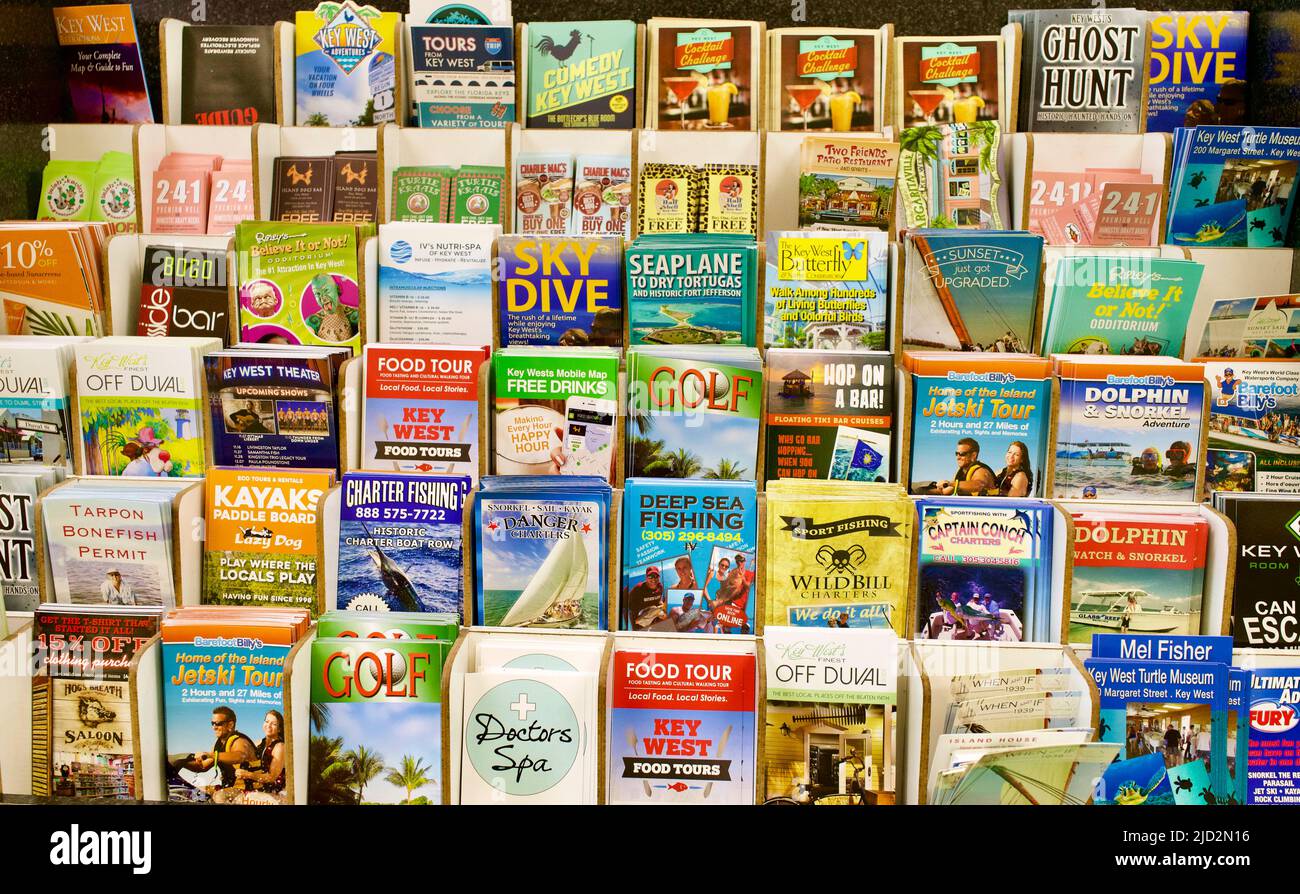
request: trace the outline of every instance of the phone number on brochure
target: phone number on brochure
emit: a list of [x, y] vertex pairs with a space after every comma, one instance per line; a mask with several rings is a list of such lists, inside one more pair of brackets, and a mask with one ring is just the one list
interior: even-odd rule
[[682, 532], [666, 531], [644, 531], [642, 535], [642, 541], [703, 541], [732, 543], [743, 541], [743, 536], [739, 532], [699, 531]]

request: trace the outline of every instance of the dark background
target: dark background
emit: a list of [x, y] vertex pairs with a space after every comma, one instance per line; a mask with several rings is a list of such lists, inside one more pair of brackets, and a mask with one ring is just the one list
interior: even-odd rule
[[[515, 21], [629, 18], [641, 22], [653, 16], [685, 16], [766, 20], [769, 27], [804, 25], [874, 27], [892, 21], [897, 35], [994, 34], [1006, 21], [1008, 8], [1089, 8], [1090, 0], [1063, 0], [1037, 3], [1027, 0], [775, 0], [514, 0]], [[70, 120], [51, 9], [59, 5], [75, 5], [77, 0], [30, 2], [0, 0], [0, 52], [5, 61], [6, 82], [0, 93], [0, 218], [30, 218], [34, 213], [42, 168], [47, 159], [43, 128], [46, 123]], [[1251, 13], [1251, 41], [1248, 74], [1251, 90], [1251, 123], [1300, 126], [1300, 11], [1295, 0], [1245, 0], [1241, 2], [1186, 0], [1177, 4], [1179, 10], [1245, 9]], [[133, 4], [156, 120], [161, 120], [158, 69], [158, 22], [166, 16], [209, 24], [269, 24], [277, 20], [292, 21], [295, 10], [313, 8], [314, 0], [138, 0]], [[406, 12], [410, 0], [371, 0], [381, 10]], [[1133, 5], [1152, 10], [1165, 8], [1162, 3], [1137, 0]], [[1115, 7], [1132, 5], [1121, 0]]]

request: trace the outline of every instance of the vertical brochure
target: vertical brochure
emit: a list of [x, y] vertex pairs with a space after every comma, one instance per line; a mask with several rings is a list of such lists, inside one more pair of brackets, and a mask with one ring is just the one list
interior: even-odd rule
[[756, 655], [719, 652], [692, 652], [685, 643], [682, 648], [651, 652], [616, 648], [612, 658], [611, 710], [609, 731], [608, 802], [614, 804], [753, 804], [756, 778]]
[[529, 45], [521, 50], [521, 56], [526, 55], [526, 126], [542, 128], [591, 128], [632, 129], [637, 125], [639, 109], [636, 104], [637, 26], [634, 21], [582, 21], [578, 22], [530, 22], [525, 32]]

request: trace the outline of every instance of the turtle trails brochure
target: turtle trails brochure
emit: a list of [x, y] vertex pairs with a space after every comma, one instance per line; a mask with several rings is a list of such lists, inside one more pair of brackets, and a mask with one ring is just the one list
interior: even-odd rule
[[167, 613], [161, 624], [163, 727], [169, 801], [272, 805], [286, 803], [292, 794], [286, 791], [287, 766], [285, 675], [287, 657], [295, 642], [307, 633], [310, 623], [308, 612], [283, 608], [237, 608], [227, 606], [218, 610], [193, 606]]
[[[308, 804], [441, 804], [442, 669], [453, 642], [420, 638], [397, 626], [409, 638], [391, 639], [319, 636], [311, 642], [311, 701], [313, 712], [323, 715], [323, 722], [314, 731], [308, 769]], [[370, 774], [356, 760], [361, 754], [369, 757]]]
[[624, 326], [622, 259], [622, 237], [601, 237], [508, 235], [497, 238], [497, 256], [501, 265], [499, 342], [502, 346], [523, 345], [601, 346], [622, 347]]
[[158, 631], [162, 609], [133, 606], [75, 606], [47, 605], [36, 610], [33, 620], [32, 794], [89, 799], [133, 799], [137, 796], [129, 676], [131, 661], [137, 651]]
[[475, 540], [475, 622], [483, 626], [606, 629], [609, 542], [608, 525], [613, 492], [605, 480], [584, 476], [544, 477], [490, 476], [483, 479], [473, 504]]
[[903, 365], [912, 375], [912, 439], [908, 481], [910, 493], [926, 495], [1030, 497], [1043, 495], [1047, 445], [1051, 422], [1051, 364], [1046, 358], [989, 353], [933, 352], [906, 352]]
[[1189, 508], [1184, 514], [1146, 513], [1134, 510], [1099, 508], [1073, 513], [1075, 530], [1073, 584], [1069, 614], [1068, 642], [1087, 644], [1095, 633], [1119, 632], [1196, 635], [1201, 629], [1208, 529], [1206, 520]]
[[493, 450], [491, 469], [497, 475], [551, 476], [595, 476], [612, 481], [618, 445], [619, 383], [619, 354], [613, 348], [541, 348], [506, 348], [492, 355], [492, 412]]
[[1194, 128], [1178, 128], [1174, 134], [1166, 242], [1171, 244], [1198, 247], [1277, 247], [1285, 245], [1295, 206], [1297, 167], [1300, 163], [1300, 127], [1202, 126]]
[[128, 4], [101, 4], [103, 5], [57, 7], [53, 9], [54, 23], [70, 97], [73, 120], [80, 123], [113, 124], [152, 123], [154, 119], [137, 35], [132, 6]]
[[612, 656], [609, 729], [608, 802], [612, 804], [753, 804], [757, 776], [756, 755], [757, 661], [750, 645], [728, 649], [725, 644], [711, 643], [715, 650], [692, 649], [689, 642], [676, 649], [667, 640], [635, 640], [637, 648], [617, 646]]
[[795, 27], [767, 31], [768, 48], [767, 115], [768, 129], [775, 131], [881, 132], [885, 123], [884, 109], [887, 102], [883, 60], [888, 53], [891, 28], [873, 29]]
[[463, 548], [462, 513], [473, 482], [468, 476], [431, 475], [349, 471], [343, 475], [339, 519], [338, 564], [336, 607], [341, 610], [379, 612], [442, 612], [462, 617]]
[[521, 33], [527, 43], [524, 73], [525, 121], [528, 128], [591, 128], [632, 129], [640, 118], [637, 105], [637, 24], [632, 21], [534, 22], [527, 23]]
[[1042, 354], [1096, 354], [1181, 356], [1187, 327], [1205, 266], [1192, 260], [1156, 258], [1130, 255], [1120, 256], [1063, 256], [1056, 264], [1056, 278], [1047, 288]]
[[1087, 133], [1141, 133], [1146, 129], [1148, 36], [1149, 13], [1134, 9], [1093, 8], [1009, 10], [1007, 19], [1023, 28], [1020, 81], [1019, 127], [1021, 131]]
[[[1229, 668], [1232, 652], [1231, 637], [1118, 635], [1094, 635], [1092, 654], [1084, 663], [1100, 690], [1100, 741], [1125, 745], [1118, 759], [1103, 773], [1094, 803], [1122, 805], [1227, 805], [1237, 799], [1229, 764], [1234, 717], [1229, 705]], [[1240, 773], [1246, 762], [1245, 740], [1235, 739], [1231, 754]], [[1184, 736], [1194, 736], [1195, 751], [1184, 748]]]
[[1092, 355], [1057, 355], [1052, 359], [1061, 383], [1052, 497], [1059, 499], [1089, 498], [1159, 502], [1190, 502], [1196, 499], [1203, 441], [1202, 422], [1206, 389], [1202, 366], [1164, 357], [1111, 357]]
[[890, 346], [890, 289], [889, 234], [884, 231], [859, 229], [834, 233], [815, 231], [771, 231], [767, 234], [762, 338], [765, 347], [855, 351], [884, 350]]
[[726, 633], [752, 634], [756, 631], [757, 497], [753, 481], [679, 481], [633, 478], [626, 482], [622, 506], [622, 575], [619, 629], [632, 631]]
[[1213, 505], [1235, 525], [1235, 596], [1232, 613], [1234, 644], [1239, 647], [1261, 649], [1300, 648], [1300, 610], [1291, 590], [1300, 571], [1300, 497], [1276, 494], [1215, 493]]
[[1019, 231], [991, 231], [914, 230], [906, 236], [905, 277], [902, 329], [902, 347], [957, 351], [989, 351], [1005, 353], [1032, 353], [1043, 252], [1043, 237]]
[[338, 417], [335, 397], [340, 364], [350, 354], [346, 349], [304, 348], [299, 349], [243, 347], [209, 353], [205, 358], [214, 466], [301, 468], [331, 468], [339, 466], [340, 449]]
[[1235, 358], [1230, 360], [1206, 359], [1204, 363], [1206, 381], [1210, 391], [1210, 410], [1205, 473], [1207, 491], [1254, 492], [1270, 494], [1293, 494], [1300, 491], [1300, 365], [1289, 359], [1274, 360]]
[[466, 476], [477, 483], [484, 445], [479, 442], [480, 427], [478, 389], [480, 370], [487, 359], [486, 350], [474, 347], [369, 344], [364, 347], [364, 391], [360, 467], [368, 470], [413, 472], [449, 476]]
[[897, 458], [894, 448], [895, 410], [895, 377], [892, 356], [886, 352], [826, 351], [772, 348], [767, 351], [765, 478], [802, 478], [883, 481], [891, 479]]
[[334, 485], [334, 470], [242, 469], [213, 468], [205, 479], [205, 539], [203, 582], [203, 604], [227, 606], [278, 606], [306, 609], [316, 614], [318, 561], [317, 531], [319, 502], [325, 491]]
[[1149, 75], [1150, 95], [1147, 101], [1147, 132], [1173, 132], [1177, 127], [1205, 125], [1240, 125], [1246, 123], [1249, 13], [1242, 11], [1179, 11], [1154, 13], [1149, 24], [1152, 36]]
[[627, 355], [629, 441], [627, 461], [628, 476], [757, 480], [761, 472], [760, 440], [764, 376], [761, 356], [756, 349], [740, 347], [685, 346], [676, 348], [632, 348]]
[[901, 487], [891, 484], [780, 479], [767, 482], [765, 585], [766, 624], [775, 626], [891, 629], [901, 637], [906, 635], [906, 618], [912, 591], [913, 543], [917, 512]]
[[133, 477], [201, 477], [205, 470], [202, 383], [202, 356], [221, 347], [220, 338], [172, 338], [165, 340], [134, 336], [117, 336], [80, 343], [74, 347], [77, 375], [77, 422], [81, 431], [80, 470], [82, 474]]

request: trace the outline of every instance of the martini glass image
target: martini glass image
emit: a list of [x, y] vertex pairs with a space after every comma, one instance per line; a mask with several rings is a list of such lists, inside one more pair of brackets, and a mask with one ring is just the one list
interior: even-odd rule
[[809, 111], [814, 102], [823, 94], [820, 84], [805, 84], [785, 84], [785, 90], [798, 106], [802, 114], [804, 131], [808, 131], [809, 117]]
[[672, 76], [663, 78], [663, 82], [671, 92], [680, 111], [680, 126], [685, 130], [685, 103], [699, 86], [699, 82], [694, 76]]
[[927, 124], [935, 124], [934, 114], [945, 97], [945, 92], [935, 89], [908, 90], [910, 97], [920, 110]]

